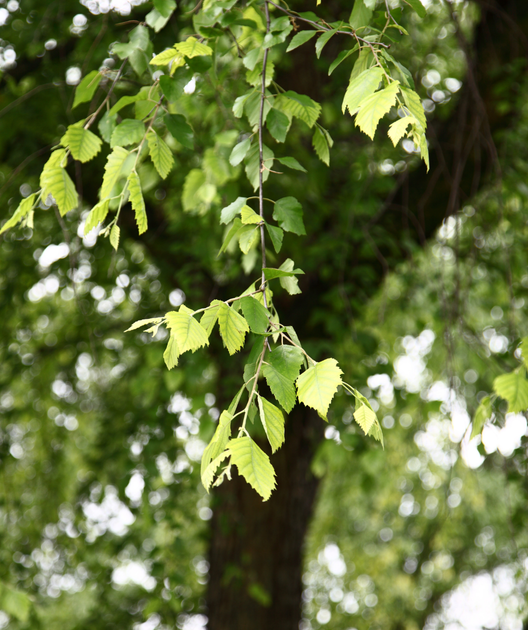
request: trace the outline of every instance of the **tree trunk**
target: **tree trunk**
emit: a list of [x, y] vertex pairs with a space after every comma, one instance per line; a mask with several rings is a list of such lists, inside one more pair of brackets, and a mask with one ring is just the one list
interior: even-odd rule
[[208, 605], [209, 630], [268, 630], [298, 630], [302, 597], [302, 564], [303, 542], [312, 513], [319, 481], [310, 470], [314, 452], [323, 435], [324, 424], [314, 411], [298, 406], [288, 419], [285, 445], [274, 455], [273, 461], [277, 474], [277, 488], [265, 504], [244, 479], [235, 475], [232, 481], [226, 482], [214, 493], [210, 556], [210, 575]]

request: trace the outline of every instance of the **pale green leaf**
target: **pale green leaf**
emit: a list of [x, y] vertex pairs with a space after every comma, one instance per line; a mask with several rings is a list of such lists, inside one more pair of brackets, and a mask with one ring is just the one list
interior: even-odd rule
[[205, 469], [201, 474], [202, 484], [208, 493], [219, 465], [226, 459], [230, 457], [230, 453], [227, 449], [221, 453], [209, 463]]
[[520, 369], [513, 372], [499, 376], [493, 381], [493, 389], [499, 396], [508, 402], [508, 411], [516, 413], [528, 410], [528, 381], [526, 377], [526, 373], [524, 369]]
[[266, 281], [272, 280], [278, 278], [286, 278], [291, 277], [296, 275], [305, 274], [301, 269], [293, 269], [294, 265], [292, 259], [287, 259], [281, 266], [279, 269], [271, 268], [262, 268], [264, 273]]
[[219, 457], [225, 450], [231, 436], [231, 423], [233, 416], [229, 411], [223, 411], [220, 416], [217, 428], [210, 442], [204, 451], [201, 462], [201, 467], [202, 483], [207, 490], [211, 484], [207, 485], [204, 481], [204, 475], [211, 462]]
[[364, 71], [350, 82], [344, 97], [342, 105], [343, 114], [348, 107], [350, 115], [354, 115], [358, 110], [363, 101], [377, 90], [384, 74], [382, 68], [376, 66]]
[[193, 316], [191, 311], [182, 305], [178, 312], [174, 311], [166, 313], [166, 326], [176, 338], [180, 355], [189, 350], [193, 352], [202, 347], [209, 345], [208, 335], [206, 331], [202, 326]]
[[110, 232], [109, 240], [113, 248], [116, 250], [118, 249], [120, 238], [120, 229], [118, 225], [114, 224]]
[[100, 151], [102, 144], [101, 139], [96, 135], [78, 124], [68, 127], [66, 132], [61, 139], [61, 143], [64, 147], [69, 149], [74, 159], [84, 163], [89, 161], [95, 157]]
[[25, 625], [29, 619], [31, 607], [31, 601], [28, 595], [22, 591], [14, 588], [4, 583], [5, 584], [0, 584], [0, 610], [6, 613]]
[[35, 204], [36, 194], [33, 194], [22, 200], [10, 219], [4, 224], [0, 230], [0, 234], [15, 226], [26, 217], [32, 210]]
[[257, 227], [253, 225], [246, 225], [241, 227], [237, 234], [239, 239], [239, 246], [241, 250], [244, 254], [248, 254], [251, 249], [258, 243], [259, 239], [259, 231]]
[[164, 317], [157, 317], [155, 318], [151, 318], [139, 320], [133, 323], [125, 332], [130, 332], [147, 325], [154, 324], [159, 324], [163, 321]]
[[100, 202], [94, 206], [88, 215], [85, 225], [84, 230], [84, 234], [86, 235], [99, 224], [103, 222], [108, 214], [109, 208], [109, 200], [107, 199]]
[[373, 94], [362, 101], [355, 123], [363, 132], [373, 139], [377, 127], [382, 117], [389, 112], [396, 102], [396, 97], [401, 85], [397, 81], [393, 81], [389, 86]]
[[228, 231], [224, 238], [222, 245], [219, 251], [218, 256], [225, 252], [229, 245], [231, 241], [239, 232], [242, 227], [242, 223], [238, 217], [236, 217], [231, 227]]
[[138, 229], [138, 233], [141, 234], [145, 232], [148, 227], [147, 218], [144, 200], [142, 192], [140, 179], [136, 171], [132, 171], [129, 176], [128, 181], [128, 187], [130, 195], [130, 199], [132, 207], [135, 213], [135, 218]]
[[276, 452], [284, 442], [285, 436], [284, 428], [285, 422], [283, 414], [281, 410], [261, 396], [257, 398], [260, 418], [272, 449], [272, 453]]
[[416, 122], [416, 119], [412, 116], [406, 116], [402, 118], [391, 124], [388, 131], [388, 135], [392, 142], [395, 147], [398, 143], [406, 134], [408, 126]]
[[102, 74], [98, 71], [94, 70], [84, 77], [77, 87], [76, 86], [74, 101], [72, 109], [85, 102], [91, 101], [102, 78]]
[[[302, 270], [294, 269], [294, 262], [290, 259], [286, 259], [279, 269], [281, 271], [289, 273], [281, 277], [279, 277], [279, 281], [282, 287], [291, 295], [301, 294], [301, 290], [298, 284], [298, 279], [294, 276], [303, 273]], [[292, 275], [288, 275], [291, 273]]]
[[302, 31], [296, 34], [292, 39], [285, 52], [290, 52], [308, 41], [317, 35], [317, 31]]
[[357, 423], [363, 430], [367, 435], [376, 421], [376, 415], [374, 411], [368, 406], [362, 403], [356, 410], [353, 415]]
[[324, 133], [317, 125], [312, 139], [312, 144], [314, 148], [319, 159], [328, 166], [330, 165], [330, 145], [327, 137], [327, 133]]
[[252, 332], [258, 334], [265, 334], [269, 325], [269, 314], [266, 308], [254, 298], [250, 296], [246, 296], [240, 300], [240, 304], [242, 311], [251, 331]]
[[151, 59], [149, 63], [152, 65], [165, 66], [172, 62], [171, 69], [177, 67], [183, 66], [185, 63], [184, 57], [179, 51], [174, 48], [170, 48], [162, 52]]
[[103, 200], [111, 196], [112, 191], [119, 179], [125, 161], [129, 154], [128, 150], [118, 146], [109, 154], [105, 168], [105, 174], [104, 176], [100, 195], [102, 200]]
[[67, 164], [67, 155], [65, 150], [61, 149], [52, 153], [41, 174], [40, 179], [40, 184], [42, 188], [42, 198], [45, 199], [48, 195], [52, 195], [62, 216], [78, 206], [78, 197], [73, 182], [63, 166]]
[[174, 161], [171, 151], [165, 142], [151, 129], [147, 137], [150, 155], [155, 167], [162, 179], [165, 179], [173, 167]]
[[526, 368], [528, 369], [528, 337], [526, 337], [521, 340], [521, 353], [523, 362]]
[[355, 63], [350, 77], [350, 81], [355, 80], [359, 75], [370, 67], [374, 61], [374, 57], [369, 46], [364, 46], [360, 51], [357, 59]]
[[208, 309], [203, 313], [200, 323], [206, 332], [208, 337], [209, 337], [218, 318], [218, 314], [219, 308], [222, 302], [218, 300], [213, 300], [210, 305]]
[[256, 491], [265, 501], [269, 499], [275, 486], [275, 472], [268, 457], [251, 438], [245, 437], [237, 438], [230, 441], [228, 447], [231, 454], [231, 462], [236, 465], [239, 473]]
[[117, 125], [112, 134], [110, 144], [112, 148], [118, 146], [122, 147], [141, 142], [145, 133], [145, 125], [141, 120], [131, 119], [127, 119]]
[[372, 17], [372, 9], [367, 7], [364, 0], [355, 0], [349, 22], [352, 28], [356, 30], [369, 24]]
[[227, 206], [222, 209], [221, 213], [220, 224], [227, 224], [231, 222], [240, 212], [242, 207], [246, 204], [248, 198], [242, 197], [238, 197], [234, 202]]
[[235, 145], [230, 155], [229, 160], [230, 164], [234, 167], [241, 163], [246, 156], [250, 148], [251, 144], [251, 138], [246, 138], [246, 139]]
[[425, 113], [420, 97], [415, 91], [401, 85], [401, 91], [403, 95], [406, 107], [410, 113], [418, 120], [424, 131], [425, 131], [427, 124]]
[[165, 17], [154, 7], [145, 17], [145, 22], [157, 33], [161, 31], [166, 25], [170, 18], [169, 17]]
[[335, 359], [329, 358], [316, 364], [305, 371], [297, 378], [296, 382], [299, 401], [306, 405], [315, 409], [322, 417], [326, 418], [329, 406], [341, 382], [341, 376], [342, 372]]
[[225, 303], [221, 303], [218, 312], [218, 318], [221, 336], [225, 346], [228, 350], [229, 354], [232, 355], [243, 347], [246, 333], [249, 332], [249, 326], [244, 318]]
[[301, 350], [292, 346], [279, 346], [272, 351], [266, 358], [266, 362], [262, 368], [262, 373], [271, 391], [277, 400], [288, 414], [293, 408], [296, 401], [296, 395], [294, 383], [299, 374], [303, 361], [303, 356]]
[[491, 419], [493, 413], [491, 400], [489, 396], [485, 396], [481, 401], [475, 413], [472, 424], [472, 429], [470, 439], [472, 439], [481, 433], [483, 427], [487, 420]]
[[178, 365], [178, 360], [180, 353], [177, 342], [175, 337], [172, 333], [169, 338], [169, 341], [163, 355], [163, 358], [168, 369], [170, 370], [174, 367]]
[[299, 94], [293, 91], [286, 91], [277, 98], [274, 106], [290, 116], [293, 116], [302, 120], [311, 128], [315, 124], [321, 112], [321, 106], [306, 95]]
[[188, 58], [193, 58], [197, 56], [211, 56], [213, 52], [212, 48], [200, 42], [195, 38], [191, 36], [186, 41], [175, 44], [174, 48], [183, 55]]
[[247, 205], [244, 205], [241, 209], [241, 220], [242, 224], [246, 225], [253, 224], [258, 224], [262, 222], [262, 218], [256, 213]]

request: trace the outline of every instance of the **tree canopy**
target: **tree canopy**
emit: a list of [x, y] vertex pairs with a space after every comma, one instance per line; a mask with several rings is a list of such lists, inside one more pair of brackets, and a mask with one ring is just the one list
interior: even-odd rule
[[528, 8], [519, 0], [504, 3], [401, 0], [320, 1], [315, 6], [266, 0], [101, 2], [11, 0], [0, 11], [2, 45], [0, 113], [0, 286], [3, 321], [0, 378], [0, 628], [202, 628], [441, 628], [450, 622], [455, 588], [476, 578], [495, 582], [501, 628], [521, 628], [526, 584], [526, 418], [528, 391], [524, 306], [527, 292], [525, 225], [527, 146], [526, 78]]

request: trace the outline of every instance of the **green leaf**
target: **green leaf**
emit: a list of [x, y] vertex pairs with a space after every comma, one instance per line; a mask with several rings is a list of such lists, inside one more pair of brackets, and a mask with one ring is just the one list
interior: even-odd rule
[[154, 8], [145, 16], [145, 20], [148, 25], [157, 33], [163, 29], [166, 25], [170, 17], [164, 17], [158, 10]]
[[421, 18], [427, 17], [426, 16], [426, 12], [425, 8], [421, 2], [420, 0], [403, 0], [404, 2], [412, 7], [419, 16]]
[[104, 141], [110, 144], [112, 134], [116, 126], [117, 115], [113, 115], [108, 112], [106, 112], [101, 119], [98, 124], [98, 128]]
[[330, 148], [333, 144], [333, 141], [328, 132], [318, 126], [316, 126], [314, 134], [312, 141], [313, 146], [320, 160], [328, 166], [330, 165]]
[[208, 493], [219, 465], [226, 459], [230, 456], [230, 452], [225, 450], [216, 457], [204, 468], [203, 462], [205, 461], [202, 457], [202, 469], [201, 476], [202, 484]]
[[245, 225], [240, 229], [238, 233], [239, 241], [239, 245], [241, 250], [244, 254], [248, 254], [251, 249], [258, 243], [259, 232], [258, 228], [253, 225]]
[[252, 50], [247, 53], [242, 60], [243, 64], [248, 70], [252, 71], [256, 66], [258, 62], [262, 52], [262, 48], [260, 47]]
[[142, 121], [133, 119], [126, 119], [116, 127], [112, 134], [110, 143], [111, 147], [121, 146], [122, 147], [139, 143], [142, 139], [145, 133], [145, 126]]
[[102, 200], [110, 196], [114, 187], [118, 181], [125, 161], [129, 154], [127, 150], [119, 146], [114, 148], [111, 154], [108, 156], [100, 195]]
[[522, 339], [520, 343], [522, 359], [525, 366], [528, 370], [528, 337], [526, 337]]
[[389, 112], [396, 102], [396, 98], [400, 85], [398, 81], [394, 81], [387, 87], [373, 94], [362, 101], [360, 109], [356, 117], [355, 124], [373, 140], [377, 126], [382, 117]]
[[355, 0], [349, 22], [351, 27], [355, 30], [368, 25], [372, 17], [372, 9], [368, 8], [363, 0]]
[[229, 354], [232, 355], [241, 349], [244, 344], [246, 334], [249, 330], [248, 324], [244, 318], [225, 303], [221, 303], [218, 312], [218, 318], [221, 336], [225, 346], [228, 350]]
[[371, 66], [374, 59], [370, 48], [365, 46], [361, 49], [359, 53], [358, 58], [355, 63], [350, 77], [350, 81], [354, 80], [357, 77]]
[[322, 51], [327, 42], [334, 36], [338, 29], [333, 30], [324, 32], [318, 39], [315, 46], [317, 59], [319, 59]]
[[427, 126], [427, 122], [424, 109], [420, 98], [415, 91], [405, 87], [401, 85], [401, 91], [403, 95], [406, 107], [409, 111], [418, 121], [422, 127], [424, 132]]
[[195, 38], [191, 36], [186, 41], [175, 44], [174, 48], [183, 55], [188, 58], [193, 58], [197, 56], [212, 56], [213, 51], [210, 47], [200, 42]]
[[282, 229], [278, 227], [270, 225], [267, 222], [265, 225], [273, 245], [275, 252], [279, 253], [281, 249], [284, 235], [284, 233]]
[[248, 198], [242, 197], [238, 197], [234, 202], [227, 206], [222, 209], [221, 213], [220, 224], [227, 224], [231, 222], [240, 212], [242, 207], [246, 204]]
[[140, 180], [138, 174], [133, 170], [130, 174], [128, 180], [128, 187], [130, 195], [130, 199], [132, 207], [135, 213], [135, 218], [138, 229], [138, 233], [141, 234], [145, 232], [148, 227], [147, 218]]
[[326, 419], [329, 406], [341, 382], [341, 376], [342, 372], [335, 359], [329, 358], [316, 364], [307, 370], [297, 378], [296, 382], [299, 401], [306, 405], [315, 409], [320, 415]]
[[303, 356], [301, 350], [292, 346], [279, 346], [272, 351], [266, 358], [266, 363], [262, 368], [262, 373], [271, 391], [284, 410], [288, 413], [295, 407], [296, 395], [294, 383], [299, 374], [303, 361]]
[[190, 350], [193, 352], [202, 347], [209, 345], [208, 335], [205, 329], [201, 325], [193, 316], [193, 312], [182, 304], [178, 312], [174, 311], [166, 313], [166, 326], [176, 338], [180, 354]]
[[163, 355], [164, 360], [168, 370], [170, 370], [174, 367], [178, 365], [178, 360], [180, 353], [176, 339], [175, 335], [171, 334], [169, 338], [169, 341]]
[[27, 594], [20, 590], [12, 588], [6, 584], [0, 584], [0, 609], [17, 620], [25, 624], [28, 622], [31, 608], [31, 601]]
[[164, 122], [168, 130], [174, 138], [184, 146], [190, 149], [194, 149], [194, 134], [192, 129], [186, 120], [184, 116], [177, 114], [165, 114], [164, 118]]
[[244, 111], [245, 103], [254, 92], [253, 89], [247, 93], [243, 95], [236, 98], [232, 110], [235, 117], [239, 118], [243, 115]]
[[412, 116], [406, 116], [402, 118], [391, 124], [388, 131], [388, 135], [392, 142], [395, 147], [401, 139], [406, 135], [407, 129], [410, 124], [416, 123], [416, 119]]
[[54, 151], [45, 165], [40, 177], [40, 184], [42, 188], [42, 198], [45, 199], [48, 195], [52, 195], [55, 201], [62, 217], [69, 211], [77, 207], [78, 203], [78, 196], [73, 182], [63, 166], [65, 166], [67, 161], [67, 155], [65, 150], [62, 149]]
[[282, 158], [276, 158], [278, 162], [289, 168], [306, 173], [306, 169], [293, 157], [284, 157]]
[[[259, 152], [259, 148], [257, 144], [255, 144], [248, 153], [246, 163], [245, 171], [249, 181], [255, 190], [257, 190], [259, 185], [260, 161]], [[262, 174], [263, 182], [267, 181], [269, 175], [269, 171], [273, 166], [274, 152], [265, 145], [263, 147], [263, 155], [265, 168]]]
[[489, 396], [485, 396], [481, 401], [475, 413], [472, 424], [472, 430], [470, 440], [481, 433], [483, 427], [487, 420], [491, 419], [493, 413], [491, 400]]
[[139, 320], [133, 323], [125, 332], [133, 331], [146, 325], [155, 324], [159, 324], [163, 321], [164, 317], [158, 317], [156, 318], [151, 318]]
[[353, 415], [358, 425], [362, 428], [366, 435], [368, 434], [371, 428], [375, 423], [377, 418], [375, 412], [368, 406], [362, 403], [356, 410]]
[[160, 53], [150, 60], [151, 65], [165, 66], [171, 63], [171, 70], [185, 65], [184, 56], [173, 47], [166, 50]]
[[272, 449], [272, 453], [276, 452], [284, 442], [285, 436], [284, 426], [285, 422], [282, 411], [263, 397], [258, 396], [257, 400], [259, 409], [260, 418]]
[[109, 111], [109, 115], [112, 116], [128, 105], [144, 99], [144, 95], [141, 91], [135, 95], [131, 96], [124, 96], [119, 99], [112, 107]]
[[230, 164], [234, 167], [241, 163], [246, 156], [251, 146], [251, 138], [247, 138], [239, 143], [235, 145], [230, 155], [229, 160]]
[[242, 311], [251, 331], [252, 332], [258, 334], [265, 334], [269, 325], [269, 314], [266, 308], [254, 298], [250, 296], [246, 296], [240, 300], [240, 304]]
[[84, 234], [86, 235], [99, 224], [103, 222], [108, 214], [109, 208], [109, 200], [107, 199], [100, 202], [94, 206], [88, 215], [86, 221], [84, 230]]
[[203, 327], [209, 337], [218, 318], [218, 313], [222, 302], [218, 300], [213, 300], [210, 305], [210, 306], [204, 313], [200, 321], [201, 326]]
[[344, 50], [340, 52], [336, 58], [332, 63], [329, 68], [328, 75], [330, 76], [339, 65], [352, 54], [358, 50], [358, 44], [355, 47], [349, 50]]
[[82, 103], [91, 101], [102, 78], [102, 74], [98, 71], [94, 70], [84, 77], [77, 87], [76, 86], [74, 101], [72, 109]]
[[294, 36], [291, 41], [286, 50], [286, 52], [290, 52], [308, 41], [317, 35], [317, 31], [301, 31]]
[[117, 251], [119, 245], [120, 237], [120, 229], [118, 225], [114, 224], [110, 232], [109, 240], [113, 248]]
[[234, 439], [229, 442], [228, 449], [231, 454], [231, 462], [237, 466], [239, 474], [248, 482], [265, 501], [269, 499], [275, 486], [275, 472], [268, 457], [249, 436]]
[[154, 8], [165, 18], [169, 18], [175, 9], [176, 8], [176, 4], [175, 0], [153, 0]]
[[528, 381], [526, 377], [526, 373], [524, 369], [520, 369], [513, 372], [499, 376], [493, 381], [493, 389], [499, 396], [508, 402], [508, 411], [516, 413], [528, 410]]
[[284, 142], [290, 127], [291, 122], [287, 115], [280, 111], [274, 108], [269, 111], [266, 121], [266, 125], [272, 137], [278, 142]]
[[241, 230], [242, 224], [238, 216], [234, 221], [232, 226], [228, 231], [225, 237], [221, 247], [219, 251], [218, 256], [226, 250], [234, 236]]
[[247, 225], [253, 225], [262, 223], [262, 218], [247, 205], [244, 205], [241, 209], [241, 220], [242, 224]]
[[288, 115], [296, 117], [304, 121], [311, 129], [317, 120], [321, 111], [321, 106], [306, 95], [302, 95], [292, 91], [288, 91], [281, 94], [276, 100], [276, 107]]
[[176, 101], [182, 96], [183, 92], [186, 82], [180, 79], [175, 79], [170, 77], [166, 75], [162, 75], [159, 80], [159, 84], [163, 94], [167, 99], [171, 103]]
[[102, 144], [101, 139], [95, 134], [78, 124], [69, 126], [66, 132], [61, 139], [61, 143], [65, 148], [69, 148], [73, 158], [84, 163], [89, 161], [95, 157], [100, 151]]
[[376, 91], [383, 77], [384, 73], [382, 68], [375, 66], [363, 72], [350, 82], [344, 97], [342, 105], [343, 114], [347, 108], [352, 116], [358, 111], [362, 102], [369, 96]]
[[302, 206], [295, 197], [286, 197], [278, 200], [275, 204], [273, 214], [273, 219], [275, 219], [283, 230], [294, 233], [298, 235], [305, 235], [306, 233], [303, 221], [303, 215]]
[[30, 213], [34, 206], [36, 197], [36, 194], [33, 194], [22, 200], [10, 219], [4, 224], [0, 230], [0, 234], [17, 225], [21, 221]]
[[[265, 275], [265, 279], [268, 281], [278, 278], [285, 278], [290, 277], [301, 274], [305, 274], [302, 270], [298, 269], [293, 269], [293, 262], [291, 259], [287, 259], [279, 269], [271, 268], [262, 268]], [[291, 269], [283, 269], [286, 263], [291, 263]], [[289, 267], [290, 265], [286, 265]]]
[[151, 130], [147, 136], [150, 156], [155, 167], [162, 179], [165, 179], [173, 167], [174, 161], [171, 151], [165, 142], [151, 129]]
[[117, 55], [121, 59], [129, 58], [137, 51], [146, 51], [150, 42], [148, 29], [144, 25], [139, 25], [130, 32], [129, 37], [129, 43], [115, 43], [112, 47], [112, 53]]

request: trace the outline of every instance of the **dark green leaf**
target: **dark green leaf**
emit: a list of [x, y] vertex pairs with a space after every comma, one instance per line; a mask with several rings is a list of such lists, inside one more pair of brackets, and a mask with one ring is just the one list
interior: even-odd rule
[[291, 122], [287, 115], [276, 109], [272, 108], [267, 116], [266, 125], [272, 137], [278, 142], [284, 142], [290, 127]]
[[293, 197], [286, 197], [277, 201], [274, 207], [273, 216], [283, 230], [294, 233], [298, 235], [305, 235], [306, 233], [303, 221], [303, 213], [301, 204]]
[[165, 124], [168, 130], [174, 138], [184, 146], [190, 149], [194, 149], [194, 134], [192, 129], [186, 120], [184, 116], [177, 114], [165, 114], [164, 119]]

